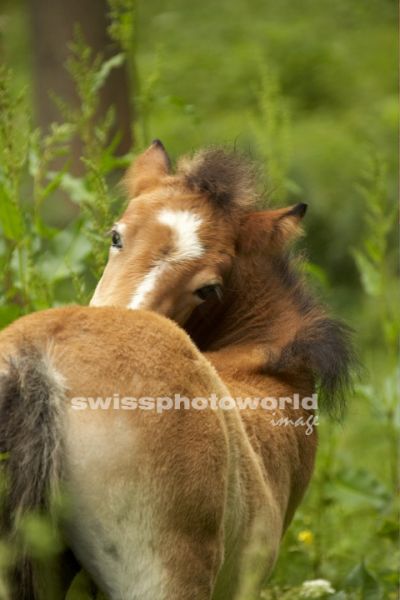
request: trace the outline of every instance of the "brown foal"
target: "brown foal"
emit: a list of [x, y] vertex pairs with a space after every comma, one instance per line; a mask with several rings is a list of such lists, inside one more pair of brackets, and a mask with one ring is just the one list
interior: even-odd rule
[[[261, 579], [273, 568], [282, 535], [310, 482], [316, 449], [313, 394], [318, 390], [320, 398], [332, 411], [342, 399], [348, 382], [352, 355], [347, 328], [330, 318], [310, 296], [295, 269], [288, 247], [299, 233], [305, 205], [270, 211], [256, 211], [251, 174], [241, 159], [218, 150], [206, 151], [182, 161], [173, 175], [162, 144], [156, 141], [133, 165], [126, 180], [131, 200], [125, 213], [113, 228], [109, 261], [91, 303], [95, 308], [72, 307], [41, 312], [18, 320], [0, 334], [0, 448], [10, 454], [5, 466], [9, 481], [6, 509], [9, 536], [26, 510], [51, 507], [51, 499], [62, 485], [69, 497], [70, 511], [64, 525], [65, 537], [80, 562], [111, 600], [231, 600], [251, 562]], [[20, 568], [17, 598], [32, 598], [35, 580], [26, 562]], [[185, 326], [186, 333], [165, 316]]]

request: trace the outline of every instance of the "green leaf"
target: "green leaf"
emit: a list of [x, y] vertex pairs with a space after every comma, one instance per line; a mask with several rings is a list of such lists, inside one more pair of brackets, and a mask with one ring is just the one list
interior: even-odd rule
[[387, 505], [391, 500], [391, 495], [385, 486], [368, 471], [364, 469], [354, 469], [349, 468], [343, 469], [337, 474], [335, 481], [335, 485], [341, 485], [351, 491], [361, 495], [371, 504], [381, 509], [387, 506]]
[[32, 556], [39, 559], [47, 559], [60, 553], [64, 547], [59, 533], [52, 523], [49, 518], [37, 514], [31, 513], [24, 516], [20, 525], [22, 537], [27, 548]]
[[71, 265], [75, 266], [73, 270], [76, 273], [81, 272], [84, 267], [84, 261], [87, 257], [91, 248], [89, 243], [81, 233], [65, 229], [57, 234], [51, 241], [49, 250], [40, 257], [37, 262], [36, 267], [38, 271], [44, 279], [55, 281], [71, 277]]
[[325, 271], [319, 266], [308, 261], [302, 265], [303, 272], [307, 275], [324, 289], [329, 289], [329, 279]]
[[84, 180], [73, 176], [67, 173], [65, 173], [62, 178], [61, 183], [61, 188], [69, 195], [71, 200], [78, 205], [92, 200], [92, 195], [86, 188]]
[[65, 600], [96, 600], [96, 595], [95, 588], [89, 576], [86, 572], [82, 570], [77, 574], [73, 580], [65, 598]]
[[69, 165], [67, 162], [63, 167], [58, 173], [51, 177], [51, 179], [49, 183], [43, 191], [41, 195], [41, 200], [43, 201], [58, 188], [61, 184], [63, 178]]
[[15, 305], [9, 305], [5, 306], [0, 306], [0, 330], [8, 325], [21, 316], [21, 311], [19, 307]]
[[22, 214], [19, 206], [13, 201], [9, 192], [4, 185], [0, 185], [0, 225], [5, 236], [9, 239], [18, 242], [23, 237], [24, 229]]
[[123, 64], [125, 59], [124, 54], [120, 53], [102, 63], [102, 64], [95, 76], [94, 83], [94, 91], [98, 91], [102, 86], [108, 77], [112, 69], [120, 67]]
[[363, 254], [357, 250], [353, 250], [353, 254], [357, 267], [359, 271], [363, 287], [367, 294], [376, 297], [380, 295], [382, 290], [382, 280], [381, 271]]
[[347, 577], [345, 583], [345, 588], [357, 588], [361, 593], [361, 600], [380, 600], [383, 598], [383, 594], [381, 586], [373, 574], [365, 567], [364, 563], [359, 563], [350, 573]]
[[397, 520], [393, 518], [394, 519], [387, 519], [379, 530], [378, 535], [385, 537], [389, 539], [395, 543], [398, 541], [398, 524]]

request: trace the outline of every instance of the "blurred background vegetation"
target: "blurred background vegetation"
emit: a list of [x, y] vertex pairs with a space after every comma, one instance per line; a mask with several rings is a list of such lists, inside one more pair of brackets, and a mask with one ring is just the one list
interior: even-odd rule
[[[134, 155], [156, 138], [162, 139], [173, 158], [202, 146], [220, 144], [246, 152], [261, 165], [267, 202], [272, 206], [304, 201], [310, 204], [306, 222], [309, 277], [337, 314], [347, 319], [356, 331], [356, 341], [365, 370], [356, 385], [344, 423], [338, 424], [322, 418], [318, 464], [310, 490], [285, 539], [275, 573], [262, 598], [299, 598], [303, 581], [322, 577], [330, 581], [336, 592], [331, 598], [397, 598], [397, 519], [399, 410], [396, 384], [397, 304], [396, 220], [398, 104], [396, 74], [397, 35], [394, 0], [228, 0], [193, 2], [182, 0], [110, 0], [102, 15], [108, 15], [108, 34], [101, 57], [96, 56], [97, 47], [82, 21], [65, 53], [65, 67], [57, 67], [63, 82], [52, 95], [40, 78], [51, 50], [44, 48], [40, 63], [34, 27], [52, 27], [52, 22], [40, 23], [45, 12], [31, 11], [35, 4], [45, 8], [46, 0], [2, 0], [0, 20], [0, 328], [26, 312], [73, 302], [87, 303], [104, 264], [108, 242], [104, 234], [124, 207], [117, 182], [133, 155], [127, 152], [130, 143]], [[6, 550], [0, 546], [0, 571], [7, 563]], [[70, 600], [90, 597], [83, 592], [71, 592]]]

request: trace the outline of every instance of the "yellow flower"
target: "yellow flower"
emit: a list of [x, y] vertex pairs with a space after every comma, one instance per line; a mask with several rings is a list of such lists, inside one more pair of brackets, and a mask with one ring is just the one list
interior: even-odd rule
[[309, 530], [303, 530], [299, 532], [298, 537], [298, 541], [306, 545], [310, 545], [314, 542], [314, 537], [313, 533]]

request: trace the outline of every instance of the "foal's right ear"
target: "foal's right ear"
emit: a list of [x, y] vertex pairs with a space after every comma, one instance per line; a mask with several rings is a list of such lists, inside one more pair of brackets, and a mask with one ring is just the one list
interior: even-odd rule
[[170, 173], [171, 163], [163, 144], [159, 139], [153, 141], [148, 149], [137, 157], [129, 168], [124, 179], [124, 184], [130, 199], [144, 192], [151, 190], [157, 186], [162, 178]]

